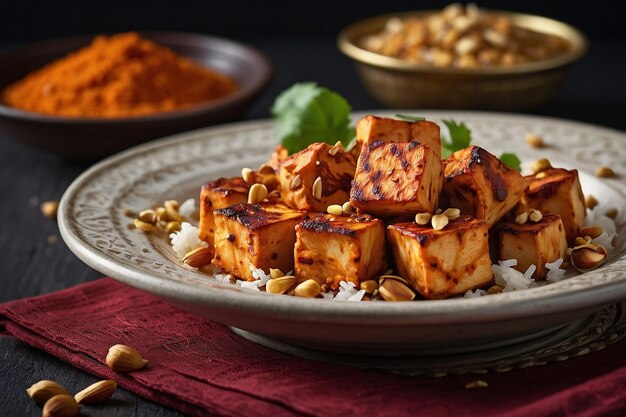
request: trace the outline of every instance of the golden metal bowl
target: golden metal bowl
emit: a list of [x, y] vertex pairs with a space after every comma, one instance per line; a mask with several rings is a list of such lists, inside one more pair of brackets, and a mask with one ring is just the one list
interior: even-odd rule
[[571, 44], [570, 50], [564, 54], [543, 60], [506, 67], [458, 68], [421, 65], [371, 52], [359, 46], [362, 37], [380, 32], [389, 18], [419, 16], [435, 13], [435, 11], [419, 11], [382, 15], [353, 23], [340, 33], [337, 40], [338, 47], [346, 55], [355, 61], [357, 71], [367, 91], [384, 105], [394, 108], [454, 108], [477, 109], [520, 110], [536, 108], [544, 104], [557, 93], [565, 77], [566, 68], [585, 54], [588, 44], [586, 37], [574, 27], [558, 21], [543, 17], [518, 13], [491, 10], [487, 12], [505, 15], [511, 18], [514, 25], [539, 32], [560, 37]]

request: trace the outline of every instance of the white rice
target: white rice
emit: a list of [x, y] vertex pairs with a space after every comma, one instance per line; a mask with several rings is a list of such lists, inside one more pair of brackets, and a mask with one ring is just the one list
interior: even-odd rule
[[585, 223], [587, 226], [598, 225], [602, 227], [605, 231], [599, 236], [591, 241], [592, 243], [600, 245], [604, 247], [609, 252], [614, 249], [613, 242], [617, 234], [617, 229], [615, 221], [604, 214], [598, 206], [593, 209], [588, 209]]
[[467, 291], [464, 295], [465, 298], [473, 298], [483, 296], [488, 294], [486, 290], [481, 289], [477, 289], [475, 290], [471, 290]]
[[182, 203], [179, 208], [179, 213], [183, 216], [189, 218], [191, 218], [194, 213], [196, 209], [195, 201], [193, 198], [189, 198]]
[[546, 278], [547, 282], [557, 282], [565, 278], [566, 270], [560, 268], [563, 262], [563, 258], [558, 258], [557, 260], [551, 263], [546, 263], [545, 266], [548, 270]]
[[327, 292], [322, 293], [322, 295], [323, 299], [330, 300], [334, 299], [335, 296], [333, 292], [331, 291]]
[[175, 251], [179, 258], [183, 258], [185, 254], [200, 247], [208, 247], [207, 243], [203, 241], [198, 237], [199, 233], [199, 229], [188, 222], [182, 222], [180, 231], [171, 233], [169, 236], [174, 251]]
[[512, 267], [517, 265], [517, 260], [512, 259], [512, 260], [499, 261], [499, 264], [492, 265], [492, 270], [494, 274], [496, 284], [497, 284], [503, 287], [502, 292], [507, 292], [530, 288], [536, 282], [531, 278], [537, 266], [532, 265], [527, 269], [525, 273], [521, 273]]
[[365, 294], [365, 290], [356, 290], [356, 287], [354, 283], [346, 281], [341, 281], [339, 284], [339, 290], [335, 296], [331, 291], [322, 295], [326, 299], [331, 299], [337, 301], [361, 301]]
[[251, 265], [250, 268], [252, 275], [255, 279], [254, 281], [237, 280], [235, 283], [243, 288], [247, 288], [255, 290], [260, 292], [260, 287], [265, 286], [270, 279], [272, 279], [270, 275], [265, 273], [262, 269]]
[[[502, 293], [530, 288], [539, 285], [531, 278], [536, 269], [536, 265], [531, 265], [523, 274], [512, 267], [518, 264], [517, 259], [506, 259], [492, 265], [496, 284], [503, 286]], [[201, 247], [208, 247], [207, 243], [198, 238], [199, 229], [188, 222], [182, 222], [181, 230], [170, 234], [172, 248], [181, 259], [188, 252]], [[610, 252], [613, 248], [613, 241], [617, 235], [615, 221], [605, 215], [597, 208], [593, 210], [587, 210], [586, 225], [600, 225], [605, 231], [598, 237], [591, 242], [604, 246]], [[353, 282], [341, 281], [339, 285], [339, 290], [336, 294], [331, 291], [322, 294], [323, 299], [342, 301], [362, 301], [365, 294], [365, 290], [357, 290]], [[234, 284], [257, 291], [266, 284], [272, 277], [261, 269], [254, 266], [249, 266], [255, 281], [236, 280]], [[560, 258], [553, 262], [544, 264], [548, 272], [546, 278], [547, 283], [553, 283], [565, 279], [566, 270], [560, 268], [564, 260]], [[191, 198], [181, 204], [179, 211], [184, 217], [191, 217], [196, 209], [195, 200]], [[467, 298], [480, 297], [488, 294], [487, 290], [479, 289], [467, 291], [463, 296]], [[229, 274], [217, 274], [213, 276], [217, 281], [230, 284], [234, 278]], [[292, 275], [294, 271], [289, 271], [284, 275]]]
[[243, 288], [244, 288], [250, 289], [256, 291], [260, 291], [258, 283], [258, 279], [257, 281], [252, 281], [238, 280], [237, 279], [236, 284]]
[[214, 277], [217, 281], [224, 283], [231, 283], [232, 276], [229, 274], [215, 274]]
[[499, 261], [499, 265], [505, 267], [509, 267], [516, 266], [518, 262], [517, 259], [507, 259], [509, 260], [505, 260]]

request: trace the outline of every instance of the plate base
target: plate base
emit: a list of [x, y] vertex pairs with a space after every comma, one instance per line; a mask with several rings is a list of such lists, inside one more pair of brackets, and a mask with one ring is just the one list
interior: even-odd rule
[[453, 355], [418, 355], [406, 357], [371, 357], [336, 354], [298, 347], [260, 335], [232, 327], [233, 332], [257, 344], [292, 355], [308, 359], [353, 366], [368, 369], [375, 369], [403, 375], [426, 376], [439, 377], [449, 375], [482, 374], [489, 372], [505, 372], [515, 369], [544, 365], [549, 362], [565, 360], [599, 350], [626, 337], [626, 303], [613, 305], [550, 332], [541, 332], [531, 339], [523, 342], [503, 347]]

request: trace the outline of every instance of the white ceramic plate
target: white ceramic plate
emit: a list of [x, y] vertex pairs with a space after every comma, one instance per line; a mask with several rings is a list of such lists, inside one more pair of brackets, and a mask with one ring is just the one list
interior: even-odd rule
[[[600, 202], [600, 209], [618, 208], [619, 236], [609, 261], [597, 270], [538, 288], [483, 297], [411, 302], [352, 302], [277, 296], [221, 283], [189, 269], [178, 260], [164, 238], [129, 230], [125, 209], [140, 210], [167, 199], [197, 198], [201, 184], [218, 177], [239, 175], [243, 166], [256, 166], [268, 159], [276, 143], [272, 121], [253, 121], [205, 129], [172, 137], [134, 148], [98, 163], [79, 177], [67, 190], [60, 204], [59, 223], [62, 236], [72, 251], [90, 266], [127, 284], [154, 294], [198, 315], [273, 339], [303, 347], [354, 354], [395, 356], [466, 352], [498, 347], [539, 337], [612, 303], [626, 299], [626, 256], [626, 135], [620, 132], [573, 122], [548, 118], [493, 113], [424, 111], [418, 113], [434, 121], [450, 117], [466, 122], [472, 130], [475, 143], [496, 154], [506, 151], [516, 152], [526, 164], [545, 156], [557, 166], [579, 169], [584, 191], [593, 194]], [[539, 150], [530, 149], [524, 142], [526, 132], [538, 133], [552, 146]], [[612, 166], [620, 175], [619, 179], [601, 180], [592, 175], [599, 164]], [[387, 111], [374, 114], [395, 114]]]

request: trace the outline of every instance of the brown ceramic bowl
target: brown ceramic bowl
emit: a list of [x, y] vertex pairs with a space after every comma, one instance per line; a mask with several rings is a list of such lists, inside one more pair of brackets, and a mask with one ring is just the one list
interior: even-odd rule
[[[160, 113], [148, 116], [120, 118], [81, 118], [53, 116], [19, 110], [0, 104], [0, 136], [8, 137], [45, 151], [74, 158], [99, 158], [146, 141], [174, 133], [237, 119], [252, 103], [271, 78], [272, 68], [267, 58], [257, 50], [233, 41], [199, 34], [163, 32], [145, 32], [141, 35], [173, 50], [179, 54], [234, 78], [241, 88], [233, 94], [201, 105], [178, 111]], [[80, 36], [41, 42], [4, 55], [0, 59], [0, 89], [48, 63], [88, 44], [95, 36]]]
[[363, 37], [380, 32], [389, 18], [396, 17], [424, 16], [436, 11], [420, 11], [382, 15], [357, 22], [349, 26], [340, 33], [337, 40], [339, 49], [354, 61], [359, 75], [365, 87], [371, 95], [385, 105], [392, 108], [443, 108], [514, 110], [525, 110], [540, 107], [557, 93], [564, 79], [567, 67], [586, 53], [587, 41], [584, 35], [576, 29], [562, 22], [538, 16], [509, 12], [488, 10], [488, 12], [506, 15], [512, 19], [514, 25], [563, 38], [571, 43], [572, 47], [568, 53], [553, 58], [509, 67], [488, 67], [469, 69], [420, 65], [368, 51], [359, 45]]

